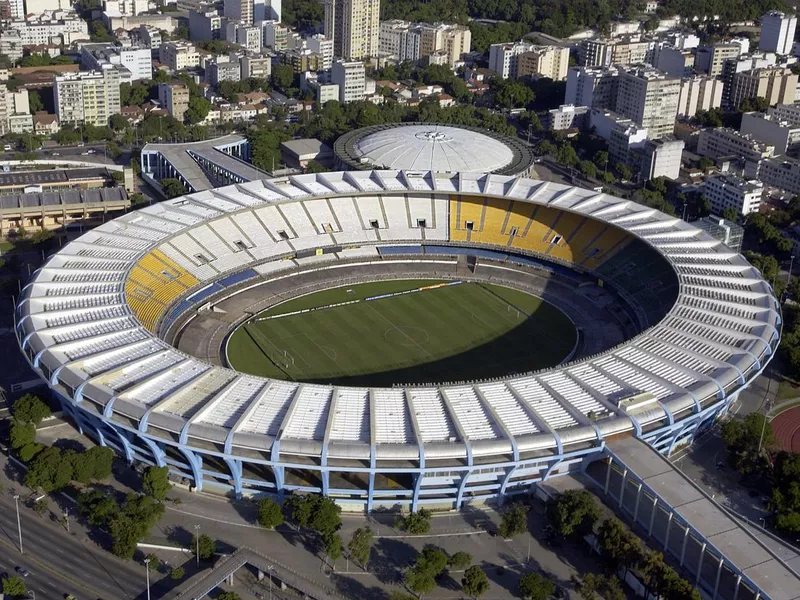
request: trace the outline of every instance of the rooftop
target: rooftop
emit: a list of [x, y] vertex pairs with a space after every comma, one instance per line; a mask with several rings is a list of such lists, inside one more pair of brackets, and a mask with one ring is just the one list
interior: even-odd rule
[[339, 156], [355, 168], [381, 168], [416, 171], [510, 173], [520, 172], [526, 168], [530, 151], [520, 142], [485, 130], [437, 124], [409, 123], [364, 128], [350, 133], [337, 140], [334, 149]]

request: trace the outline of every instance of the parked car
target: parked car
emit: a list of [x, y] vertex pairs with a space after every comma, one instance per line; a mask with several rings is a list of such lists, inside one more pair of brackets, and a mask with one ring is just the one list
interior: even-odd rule
[[30, 572], [26, 569], [25, 568], [20, 566], [16, 566], [15, 569], [16, 573], [21, 576], [27, 578], [30, 574]]

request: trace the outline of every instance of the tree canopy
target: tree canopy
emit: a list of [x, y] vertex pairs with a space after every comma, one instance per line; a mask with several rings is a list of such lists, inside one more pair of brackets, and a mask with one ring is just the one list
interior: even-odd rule
[[279, 504], [270, 498], [265, 498], [260, 501], [258, 507], [258, 514], [257, 518], [259, 525], [267, 529], [272, 529], [284, 523], [284, 519], [283, 510]]
[[555, 583], [551, 580], [546, 578], [537, 572], [532, 572], [521, 576], [519, 583], [519, 590], [522, 597], [526, 600], [547, 600], [555, 593], [556, 587]]
[[565, 537], [581, 537], [590, 533], [600, 514], [595, 498], [591, 493], [585, 490], [569, 490], [562, 493], [548, 505], [548, 512], [551, 523], [557, 533]]
[[168, 467], [148, 466], [145, 470], [143, 475], [142, 486], [144, 493], [150, 496], [159, 502], [163, 502], [166, 498], [172, 486], [168, 479], [169, 471]]
[[462, 579], [462, 590], [469, 596], [473, 598], [477, 598], [487, 592], [490, 586], [488, 578], [485, 572], [477, 565], [473, 565], [466, 570]]
[[348, 551], [353, 558], [364, 568], [366, 568], [373, 542], [373, 535], [372, 530], [368, 527], [355, 529], [348, 546]]

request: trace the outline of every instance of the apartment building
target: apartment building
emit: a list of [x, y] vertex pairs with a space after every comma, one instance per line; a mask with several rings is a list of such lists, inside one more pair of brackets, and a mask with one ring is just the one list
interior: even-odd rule
[[163, 37], [160, 30], [146, 25], [140, 25], [137, 31], [141, 47], [142, 47], [152, 50], [159, 49], [163, 41]]
[[378, 51], [380, 0], [324, 0], [324, 36], [334, 42], [334, 56], [342, 58], [347, 61], [361, 60], [378, 55]]
[[420, 58], [437, 54], [446, 55], [446, 62], [451, 68], [455, 68], [456, 63], [460, 61], [463, 55], [469, 53], [471, 49], [471, 32], [468, 27], [441, 23], [431, 25], [423, 24], [419, 25], [420, 37]]
[[616, 64], [627, 65], [651, 62], [654, 43], [649, 41], [629, 40], [617, 41], [610, 46], [611, 56], [611, 64]]
[[119, 66], [127, 70], [130, 74], [121, 73], [121, 78], [126, 81], [148, 80], [152, 78], [152, 57], [150, 49], [146, 48], [139, 49], [133, 48], [125, 48], [115, 45], [102, 43], [81, 44], [80, 55], [81, 67], [86, 70], [101, 70], [106, 65]]
[[731, 128], [708, 128], [700, 131], [696, 151], [698, 155], [714, 159], [727, 158], [735, 158], [743, 162], [745, 177], [755, 178], [758, 173], [759, 165], [762, 160], [776, 155], [774, 146], [765, 143], [748, 134], [743, 134]]
[[793, 125], [800, 125], [800, 105], [796, 104], [779, 104], [775, 106], [767, 109], [767, 114], [778, 120], [787, 122]]
[[343, 103], [360, 100], [364, 99], [366, 84], [365, 66], [363, 62], [355, 61], [347, 61], [337, 60], [333, 63], [331, 75], [331, 82], [339, 87], [339, 101]]
[[22, 45], [47, 45], [59, 38], [66, 46], [81, 40], [89, 41], [88, 25], [86, 21], [75, 16], [68, 16], [56, 19], [47, 13], [24, 20], [9, 21], [4, 27], [4, 31], [18, 31]]
[[269, 79], [271, 75], [271, 70], [272, 62], [271, 57], [247, 54], [239, 59], [241, 75], [242, 79], [252, 78]]
[[516, 43], [494, 44], [490, 46], [489, 61], [489, 68], [503, 78], [513, 78], [537, 74], [557, 80], [564, 80], [567, 76], [569, 57], [569, 48], [557, 46], [540, 46], [523, 42]]
[[742, 48], [741, 44], [735, 43], [718, 43], [711, 46], [702, 47], [697, 49], [695, 55], [694, 69], [699, 73], [704, 73], [713, 77], [721, 74], [724, 62], [729, 59], [737, 59], [742, 53]]
[[200, 57], [196, 47], [189, 42], [183, 41], [171, 41], [163, 44], [159, 50], [160, 62], [165, 65], [173, 71], [179, 71], [184, 69], [197, 67], [200, 63]]
[[590, 111], [589, 107], [583, 106], [577, 107], [573, 105], [562, 105], [558, 108], [549, 110], [548, 129], [552, 131], [560, 131], [574, 128], [583, 129]]
[[220, 56], [206, 64], [206, 72], [207, 80], [211, 85], [216, 86], [223, 81], [237, 82], [241, 80], [241, 69], [238, 57], [226, 57]]
[[59, 122], [63, 124], [107, 126], [111, 116], [120, 112], [120, 75], [118, 69], [107, 66], [100, 71], [72, 73], [55, 77], [54, 90], [54, 101]]
[[223, 7], [223, 16], [228, 19], [240, 22], [247, 25], [252, 24], [254, 20], [253, 17], [254, 4], [253, 0], [224, 0]]
[[194, 10], [189, 10], [189, 38], [193, 41], [208, 41], [223, 38], [223, 17], [215, 10], [198, 11]]
[[518, 56], [516, 77], [534, 76], [548, 78], [558, 81], [566, 80], [569, 63], [569, 50], [565, 48], [545, 47], [534, 47], [534, 49]]
[[703, 186], [703, 192], [710, 202], [714, 214], [722, 214], [726, 209], [733, 208], [739, 215], [743, 216], [758, 210], [764, 186], [761, 181], [750, 179], [751, 180], [742, 179], [732, 174], [718, 174], [705, 179]]
[[568, 71], [567, 75], [565, 95], [565, 104], [602, 109], [615, 109], [618, 90], [619, 76], [619, 69], [605, 67], [571, 67]]
[[794, 194], [800, 194], [800, 160], [784, 156], [779, 156], [762, 160], [758, 169], [758, 178], [764, 185], [773, 186]]
[[734, 79], [737, 73], [762, 68], [774, 67], [777, 61], [775, 53], [759, 53], [746, 56], [741, 56], [736, 59], [728, 59], [724, 61], [722, 73], [720, 77], [723, 83], [723, 89], [722, 106], [727, 109], [733, 109], [731, 101]]
[[789, 104], [794, 102], [798, 80], [798, 75], [792, 72], [790, 68], [780, 67], [772, 67], [740, 72], [735, 74], [731, 91], [731, 105], [738, 108], [745, 99], [765, 98], [769, 105], [778, 104]]
[[173, 82], [171, 83], [161, 83], [158, 87], [158, 96], [160, 105], [167, 110], [170, 115], [179, 121], [183, 122], [185, 114], [188, 109], [190, 96], [188, 87], [184, 83]]
[[700, 109], [705, 111], [721, 107], [723, 94], [723, 84], [720, 79], [707, 76], [697, 76], [681, 79], [681, 83], [677, 116], [687, 118], [693, 117]]
[[743, 114], [740, 129], [740, 133], [751, 136], [755, 139], [774, 147], [774, 153], [779, 155], [788, 153], [796, 154], [800, 146], [800, 125], [795, 124], [782, 120], [777, 116], [763, 113], [751, 112]]
[[268, 47], [275, 52], [288, 49], [291, 30], [288, 26], [276, 21], [267, 21], [262, 23], [263, 41], [263, 46]]
[[641, 160], [640, 175], [643, 181], [660, 177], [666, 177], [673, 180], [679, 178], [683, 150], [686, 143], [682, 140], [678, 140], [671, 136], [660, 139], [647, 141], [641, 149]]
[[293, 70], [296, 74], [307, 72], [316, 72], [324, 70], [323, 66], [324, 62], [323, 56], [309, 48], [293, 48], [279, 53], [281, 64], [291, 66]]
[[797, 16], [775, 11], [772, 11], [762, 16], [761, 29], [761, 36], [759, 42], [759, 49], [781, 55], [791, 55], [793, 47], [797, 22]]
[[587, 67], [607, 67], [611, 65], [613, 43], [606, 40], [590, 38], [582, 41], [578, 48], [578, 55], [580, 64]]
[[647, 129], [649, 137], [654, 139], [673, 133], [678, 109], [681, 85], [680, 79], [668, 76], [650, 67], [640, 65], [620, 72], [616, 108], [616, 112], [631, 119], [642, 127]]
[[415, 62], [421, 58], [421, 32], [420, 27], [410, 22], [397, 19], [380, 21], [379, 34], [379, 54], [387, 56], [395, 56], [399, 62], [407, 60]]
[[333, 41], [328, 39], [323, 34], [315, 34], [311, 36], [303, 38], [303, 42], [308, 49], [320, 55], [322, 62], [321, 70], [325, 71], [329, 71], [332, 67], [334, 55], [333, 45]]
[[671, 76], [684, 78], [691, 76], [694, 68], [694, 54], [688, 50], [683, 50], [664, 44], [657, 48], [653, 63], [656, 68], [665, 73]]

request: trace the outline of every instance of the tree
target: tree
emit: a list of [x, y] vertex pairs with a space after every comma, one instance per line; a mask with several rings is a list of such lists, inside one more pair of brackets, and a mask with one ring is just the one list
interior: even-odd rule
[[42, 445], [34, 443], [30, 443], [23, 446], [18, 452], [20, 460], [26, 463], [28, 462], [37, 454], [43, 449]]
[[34, 443], [36, 430], [33, 423], [24, 423], [14, 419], [12, 422], [10, 429], [10, 444], [13, 449], [18, 450], [21, 448]]
[[115, 114], [110, 117], [109, 123], [111, 128], [115, 131], [122, 131], [126, 129], [129, 124], [127, 119], [120, 114]]
[[602, 169], [606, 172], [609, 160], [609, 155], [607, 151], [600, 150], [595, 153], [592, 160], [598, 169]]
[[331, 532], [323, 535], [323, 545], [327, 556], [334, 562], [341, 557], [342, 551], [342, 539], [338, 534]]
[[284, 523], [284, 516], [281, 506], [273, 500], [268, 498], [264, 498], [259, 502], [257, 519], [259, 524], [263, 527], [268, 529], [272, 529]]
[[626, 572], [641, 560], [642, 548], [637, 538], [626, 529], [622, 522], [614, 518], [610, 518], [603, 521], [598, 529], [597, 538], [601, 556], [608, 566], [609, 572], [614, 573], [623, 567]]
[[146, 200], [143, 194], [139, 192], [135, 192], [129, 197], [132, 207], [140, 206], [146, 202]]
[[419, 511], [410, 513], [406, 516], [397, 520], [395, 525], [404, 530], [414, 535], [424, 535], [430, 531], [430, 521], [431, 513], [426, 509], [420, 509]]
[[34, 505], [34, 509], [37, 514], [41, 516], [45, 514], [49, 509], [49, 505], [46, 499], [43, 499], [36, 501]]
[[405, 573], [403, 581], [406, 587], [411, 591], [420, 597], [424, 594], [428, 593], [436, 587], [435, 576], [432, 572], [423, 566], [415, 565]]
[[113, 452], [110, 448], [98, 447], [94, 447], [90, 449], [75, 455], [72, 462], [74, 480], [80, 483], [86, 484], [94, 480], [101, 480], [110, 477], [113, 460]]
[[751, 413], [743, 419], [732, 419], [725, 422], [722, 427], [722, 438], [728, 449], [733, 466], [739, 472], [743, 474], [750, 474], [759, 472], [765, 461], [764, 452], [775, 447], [777, 442], [771, 427], [766, 416], [761, 413]]
[[501, 514], [501, 523], [499, 529], [500, 535], [505, 539], [514, 537], [527, 531], [527, 517], [528, 507], [520, 503], [514, 503]]
[[305, 170], [306, 173], [315, 173], [324, 172], [328, 170], [328, 169], [318, 162], [312, 158], [307, 164]]
[[348, 551], [353, 558], [365, 569], [368, 562], [373, 541], [373, 533], [369, 527], [364, 527], [355, 530], [348, 544]]
[[293, 521], [301, 527], [312, 529], [324, 537], [328, 534], [335, 533], [341, 526], [341, 508], [331, 499], [320, 494], [311, 494], [304, 496], [292, 496], [287, 502], [288, 513]]
[[29, 90], [28, 92], [29, 108], [30, 112], [33, 113], [46, 110], [43, 102], [41, 96], [38, 91], [34, 90]]
[[182, 579], [185, 575], [185, 569], [182, 567], [174, 567], [170, 572], [170, 578], [174, 580], [178, 580]]
[[3, 593], [12, 596], [22, 596], [26, 594], [26, 586], [23, 579], [20, 576], [14, 575], [9, 577], [4, 577], [2, 580], [2, 585]]
[[40, 228], [32, 234], [31, 238], [31, 242], [36, 246], [41, 247], [46, 246], [53, 237], [53, 233], [51, 230]]
[[211, 105], [210, 101], [203, 97], [199, 96], [195, 96], [189, 100], [188, 108], [185, 114], [186, 121], [191, 124], [196, 124], [205, 120], [210, 111]]
[[236, 592], [232, 591], [226, 591], [217, 596], [218, 600], [241, 600], [241, 597]]
[[41, 148], [42, 144], [41, 139], [37, 136], [28, 134], [22, 137], [20, 141], [20, 147], [22, 151], [26, 153], [30, 153]]
[[579, 169], [584, 176], [590, 178], [595, 178], [597, 175], [597, 168], [595, 164], [591, 161], [587, 160], [582, 160], [579, 164]]
[[461, 582], [463, 591], [469, 596], [476, 598], [484, 594], [490, 587], [488, 579], [485, 572], [477, 565], [473, 565], [466, 570]]
[[614, 575], [607, 576], [600, 574], [588, 573], [581, 579], [574, 577], [573, 582], [577, 591], [583, 600], [596, 600], [596, 594], [601, 596], [605, 600], [625, 600], [626, 597], [623, 591], [618, 578]]
[[200, 559], [205, 560], [211, 559], [216, 551], [216, 544], [212, 538], [206, 534], [200, 534], [199, 537], [193, 536], [191, 544], [191, 549], [199, 554]]
[[519, 583], [519, 589], [520, 593], [525, 600], [546, 600], [552, 596], [555, 592], [556, 586], [554, 582], [535, 572], [531, 572], [521, 577]]
[[78, 509], [80, 513], [86, 517], [88, 522], [93, 525], [99, 527], [104, 527], [120, 513], [120, 508], [115, 499], [95, 490], [89, 492], [85, 492], [78, 497]]
[[293, 68], [288, 65], [277, 65], [272, 70], [272, 86], [285, 93], [294, 85], [295, 75]]
[[126, 515], [120, 514], [109, 521], [108, 530], [112, 537], [112, 553], [116, 556], [123, 559], [130, 560], [134, 556], [141, 533], [141, 529], [138, 523], [133, 519]]
[[548, 507], [550, 521], [557, 532], [564, 537], [582, 537], [590, 532], [600, 516], [600, 512], [593, 495], [585, 490], [568, 490], [557, 497]]
[[526, 107], [535, 101], [535, 94], [528, 86], [521, 82], [513, 79], [503, 79], [499, 77], [495, 77], [489, 81], [490, 88], [494, 93], [494, 105], [509, 109], [517, 107]]
[[615, 169], [619, 175], [622, 180], [630, 180], [632, 177], [632, 172], [630, 168], [624, 163], [620, 161], [615, 164]]
[[69, 451], [62, 453], [60, 449], [55, 447], [48, 447], [37, 455], [31, 463], [28, 471], [25, 476], [25, 485], [33, 489], [40, 488], [46, 493], [58, 490], [69, 484], [73, 477], [72, 456]]
[[160, 182], [164, 195], [169, 199], [184, 195], [186, 192], [184, 186], [178, 179], [172, 178], [166, 178]]
[[43, 420], [49, 417], [52, 413], [48, 405], [37, 396], [30, 394], [25, 394], [14, 402], [13, 407], [13, 415], [19, 421], [37, 425]]
[[168, 467], [148, 466], [145, 470], [143, 475], [142, 486], [143, 492], [161, 503], [166, 499], [167, 495], [172, 487], [168, 480], [169, 472]]
[[448, 558], [448, 567], [459, 570], [464, 569], [471, 564], [472, 560], [472, 556], [468, 553], [463, 551], [458, 551]]
[[558, 147], [556, 159], [559, 163], [568, 166], [576, 166], [580, 162], [575, 148], [570, 143], [563, 143]]
[[157, 571], [160, 564], [160, 560], [157, 555], [153, 553], [149, 553], [146, 557], [147, 563], [147, 568], [152, 572]]

